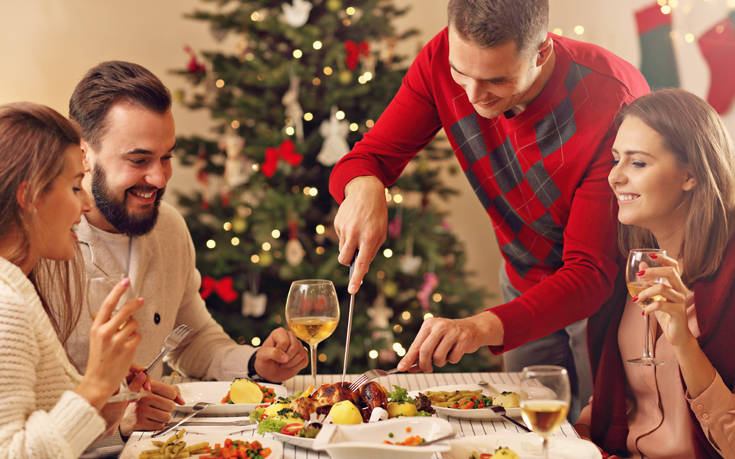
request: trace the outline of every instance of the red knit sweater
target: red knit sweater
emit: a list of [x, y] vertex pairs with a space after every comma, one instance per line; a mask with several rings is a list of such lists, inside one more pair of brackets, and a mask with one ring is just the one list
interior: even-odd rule
[[446, 28], [424, 47], [410, 68], [398, 93], [375, 125], [334, 168], [330, 180], [330, 192], [340, 203], [344, 198], [344, 187], [354, 176], [375, 175], [387, 186], [396, 180], [406, 165], [443, 127], [466, 176], [492, 220], [511, 284], [523, 294], [520, 298], [492, 309], [502, 321], [505, 331], [504, 346], [492, 349], [499, 353], [550, 333], [594, 313], [609, 295], [617, 271], [615, 237], [616, 208], [607, 181], [612, 157], [610, 151], [614, 133], [611, 127], [620, 108], [649, 91], [645, 80], [633, 66], [599, 47], [553, 35], [556, 62], [551, 77], [540, 94], [518, 116], [487, 119], [477, 115], [462, 88], [450, 76], [447, 33]]

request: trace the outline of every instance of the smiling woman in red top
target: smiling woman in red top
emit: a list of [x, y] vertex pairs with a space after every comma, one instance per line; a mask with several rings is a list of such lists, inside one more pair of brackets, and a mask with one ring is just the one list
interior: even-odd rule
[[[591, 438], [607, 451], [627, 452], [634, 457], [664, 458], [735, 457], [735, 397], [732, 392], [735, 378], [735, 364], [730, 354], [734, 341], [731, 330], [735, 322], [735, 293], [732, 280], [735, 275], [735, 243], [732, 228], [735, 205], [735, 151], [724, 125], [712, 107], [696, 96], [683, 90], [661, 90], [637, 100], [621, 112], [621, 124], [613, 146], [614, 166], [609, 175], [609, 183], [617, 198], [621, 252], [640, 247], [658, 247], [666, 250], [667, 256], [659, 256], [662, 267], [642, 267], [644, 280], [666, 279], [664, 283], [656, 283], [633, 298], [626, 297], [606, 330], [594, 330], [591, 335], [604, 336], [605, 342], [597, 368], [593, 402], [583, 412], [580, 423], [591, 422]], [[629, 358], [638, 356], [643, 345], [644, 323], [640, 309], [655, 318], [652, 323], [656, 359], [665, 362], [659, 366], [637, 366], [621, 363]], [[658, 295], [666, 300], [646, 303]]]

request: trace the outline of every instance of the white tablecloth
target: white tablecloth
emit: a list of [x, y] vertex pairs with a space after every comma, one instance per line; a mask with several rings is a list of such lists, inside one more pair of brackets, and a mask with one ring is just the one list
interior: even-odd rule
[[[459, 384], [472, 384], [482, 380], [488, 381], [492, 384], [518, 385], [521, 373], [508, 373], [495, 372], [491, 373], [433, 373], [429, 374], [419, 373], [390, 375], [377, 380], [390, 391], [395, 384], [410, 390], [420, 390], [435, 386]], [[523, 432], [520, 428], [511, 423], [501, 419], [493, 420], [468, 420], [449, 417], [447, 419], [453, 426], [458, 433], [458, 437], [482, 435], [498, 432]], [[284, 443], [284, 459], [316, 459], [328, 458], [327, 454], [299, 448]], [[282, 383], [290, 393], [307, 388], [312, 382], [311, 375], [298, 375]], [[569, 422], [565, 421], [554, 436], [578, 438], [577, 434]], [[318, 375], [317, 384], [339, 382], [341, 375]], [[131, 436], [130, 441], [138, 441], [149, 434], [137, 432]], [[168, 383], [177, 383], [186, 379], [166, 378]], [[260, 437], [254, 430], [247, 433], [254, 438]], [[347, 375], [346, 380], [350, 381], [355, 379], [357, 375]], [[207, 418], [200, 415], [197, 419], [202, 420]]]

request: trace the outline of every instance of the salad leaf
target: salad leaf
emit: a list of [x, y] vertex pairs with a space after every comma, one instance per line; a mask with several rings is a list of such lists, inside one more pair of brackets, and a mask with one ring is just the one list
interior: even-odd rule
[[310, 426], [305, 426], [295, 435], [299, 437], [310, 438], [315, 438], [318, 433], [319, 433], [321, 429], [320, 427]]
[[264, 412], [265, 408], [263, 407], [258, 407], [251, 411], [250, 416], [250, 421], [255, 422], [260, 422], [260, 418], [261, 418]]
[[397, 385], [394, 385], [394, 391], [387, 392], [387, 394], [389, 401], [398, 402], [408, 402], [412, 403], [415, 401], [409, 397], [407, 389]]
[[258, 427], [258, 433], [262, 435], [263, 433], [268, 432], [279, 432], [283, 427], [289, 423], [288, 421], [280, 419], [276, 417], [269, 417], [259, 422]]

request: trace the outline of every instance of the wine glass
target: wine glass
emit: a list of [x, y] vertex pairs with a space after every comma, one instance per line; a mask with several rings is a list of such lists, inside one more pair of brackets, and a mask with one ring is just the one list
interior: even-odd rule
[[565, 419], [569, 409], [571, 394], [567, 370], [563, 367], [551, 365], [537, 365], [523, 368], [521, 376], [520, 391], [520, 401], [522, 417], [529, 428], [542, 437], [543, 443], [544, 457], [548, 459], [548, 438], [561, 424]]
[[340, 315], [340, 311], [336, 292], [332, 282], [328, 280], [309, 279], [294, 281], [291, 285], [286, 302], [285, 315], [288, 326], [297, 337], [309, 344], [310, 352], [311, 372], [314, 386], [316, 387], [316, 345], [331, 335], [336, 329]]
[[[87, 278], [87, 302], [93, 321], [97, 312], [108, 295], [118, 283], [122, 281], [126, 276], [122, 274], [114, 274], [107, 276], [91, 276]], [[119, 391], [108, 399], [107, 403], [136, 400], [141, 398], [147, 395], [146, 391], [134, 392], [129, 389], [126, 379], [124, 377], [121, 382]], [[132, 283], [121, 296], [111, 315], [115, 315], [121, 306], [136, 298]], [[123, 322], [122, 327], [127, 322]]]
[[[651, 286], [650, 282], [643, 281], [637, 273], [649, 267], [657, 267], [662, 265], [656, 259], [657, 256], [666, 256], [665, 250], [661, 249], [640, 248], [630, 250], [628, 256], [626, 267], [626, 284], [631, 297], [635, 297], [642, 291]], [[664, 362], [655, 360], [651, 348], [650, 325], [650, 316], [645, 314], [645, 339], [642, 357], [633, 359], [627, 360], [628, 363], [637, 365], [654, 366], [663, 364]], [[645, 306], [655, 301], [660, 301], [664, 299], [662, 296], [657, 296], [640, 301], [640, 306]], [[660, 278], [653, 282], [663, 282]]]

